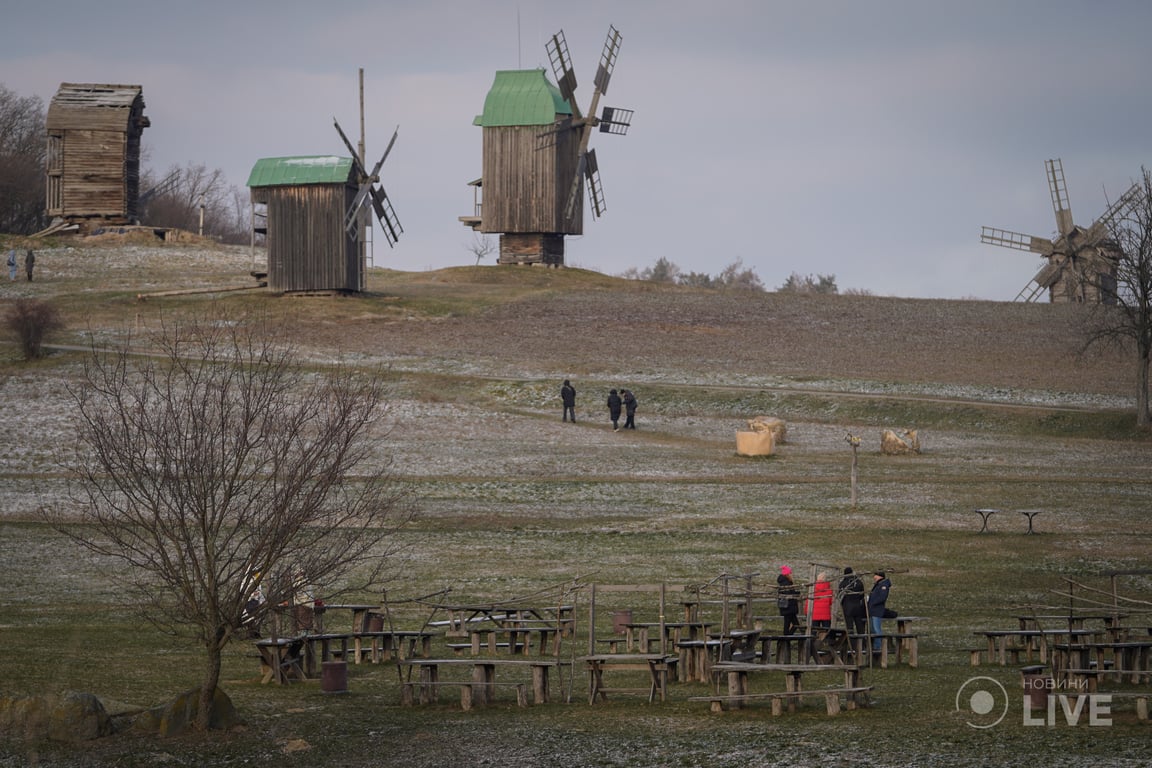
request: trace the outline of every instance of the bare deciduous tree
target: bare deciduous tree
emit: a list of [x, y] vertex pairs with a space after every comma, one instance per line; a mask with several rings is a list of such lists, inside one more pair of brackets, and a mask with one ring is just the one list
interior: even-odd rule
[[44, 162], [46, 151], [45, 128], [45, 114], [42, 101], [37, 97], [21, 97], [0, 83], [0, 232], [31, 234], [40, 230], [45, 222], [45, 173]]
[[[203, 234], [227, 243], [245, 243], [249, 241], [248, 198], [238, 187], [229, 185], [221, 169], [209, 170], [204, 164], [190, 164], [184, 167], [174, 166], [169, 169], [164, 180], [157, 180], [151, 172], [146, 173], [142, 185], [146, 197], [151, 188], [163, 188], [161, 192], [147, 198], [142, 207], [141, 220], [152, 226], [170, 227], [198, 233], [203, 214]], [[176, 182], [164, 188], [165, 180], [174, 178]]]
[[1142, 167], [1135, 194], [1109, 222], [1110, 233], [1121, 253], [1117, 263], [1115, 286], [1104, 280], [1100, 287], [1103, 301], [1090, 307], [1084, 348], [1100, 345], [1114, 345], [1135, 353], [1135, 369], [1137, 424], [1143, 428], [1152, 423], [1149, 407], [1149, 372], [1152, 361], [1152, 172]]
[[79, 506], [79, 527], [68, 524], [67, 510], [55, 509], [52, 517], [64, 532], [93, 552], [119, 559], [130, 566], [131, 589], [151, 622], [177, 635], [193, 635], [205, 650], [197, 728], [206, 729], [221, 670], [221, 652], [242, 629], [254, 574], [258, 574], [269, 606], [279, 605], [304, 583], [322, 586], [328, 599], [345, 591], [378, 588], [397, 539], [392, 535], [410, 516], [406, 493], [391, 473], [390, 462], [379, 456], [385, 393], [380, 373], [360, 374], [345, 368], [312, 374], [297, 366], [293, 348], [278, 337], [271, 323], [261, 318], [233, 318], [214, 312], [185, 321], [168, 321], [139, 348], [130, 341], [113, 349], [91, 349], [81, 384], [73, 390], [81, 453], [71, 464], [78, 480], [70, 499]]
[[465, 246], [476, 258], [476, 265], [478, 266], [483, 258], [489, 255], [496, 250], [496, 244], [486, 235], [475, 234], [471, 243]]

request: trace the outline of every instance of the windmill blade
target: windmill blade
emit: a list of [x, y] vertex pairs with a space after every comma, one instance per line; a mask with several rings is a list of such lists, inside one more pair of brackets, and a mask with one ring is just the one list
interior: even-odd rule
[[399, 238], [399, 233], [403, 232], [389, 198], [382, 188], [371, 187], [371, 193], [372, 204], [390, 247], [395, 245]]
[[584, 179], [587, 160], [586, 154], [582, 153], [579, 157], [576, 172], [573, 177], [572, 182], [565, 206], [563, 218], [565, 222], [571, 222], [574, 216], [576, 207], [582, 200], [582, 184]]
[[578, 108], [573, 98], [574, 93], [577, 83], [563, 31], [561, 29], [546, 45], [547, 51], [557, 86], [563, 98], [569, 103], [578, 118]]
[[603, 94], [607, 94], [610, 78], [617, 59], [622, 38], [619, 32], [611, 24], [602, 53], [594, 82], [597, 90]]
[[361, 178], [365, 180], [369, 177], [364, 168], [358, 156], [357, 152], [339, 125], [338, 121], [334, 117], [334, 122], [335, 128], [351, 154], [352, 160]]
[[625, 135], [631, 124], [631, 121], [634, 111], [620, 108], [605, 107], [600, 118], [600, 132], [608, 133], [618, 135]]
[[1139, 184], [1134, 183], [1130, 188], [1106, 209], [1096, 222], [1106, 227], [1111, 227], [1113, 222], [1126, 216], [1140, 199], [1143, 190]]
[[1043, 238], [986, 226], [982, 227], [981, 242], [1024, 251], [1028, 251], [1046, 256], [1054, 252], [1055, 248], [1051, 240]]
[[1073, 222], [1061, 159], [1057, 158], [1053, 160], [1046, 160], [1045, 164], [1058, 231], [1061, 235], [1068, 235], [1073, 229]]
[[602, 216], [605, 210], [603, 193], [594, 149], [587, 151], [584, 174], [588, 184], [589, 198], [591, 208], [594, 218]]
[[374, 182], [379, 180], [378, 176], [380, 169], [384, 163], [397, 139], [398, 135], [398, 127], [397, 127], [385, 151], [374, 167], [371, 175], [370, 180]]

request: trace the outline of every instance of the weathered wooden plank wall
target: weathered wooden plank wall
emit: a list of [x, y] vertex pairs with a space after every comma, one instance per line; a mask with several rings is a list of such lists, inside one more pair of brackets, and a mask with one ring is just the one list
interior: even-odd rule
[[576, 211], [571, 221], [565, 223], [563, 214], [576, 164], [576, 153], [573, 149], [576, 131], [558, 134], [555, 146], [539, 148], [538, 135], [550, 126], [501, 126], [483, 128], [483, 174], [484, 202], [482, 231], [490, 233], [545, 233], [578, 234], [582, 233], [582, 207]]
[[359, 251], [356, 241], [344, 229], [344, 217], [356, 188], [343, 185], [309, 184], [304, 185], [252, 188], [252, 201], [267, 204], [267, 240], [269, 290], [281, 292], [356, 291], [361, 289]]

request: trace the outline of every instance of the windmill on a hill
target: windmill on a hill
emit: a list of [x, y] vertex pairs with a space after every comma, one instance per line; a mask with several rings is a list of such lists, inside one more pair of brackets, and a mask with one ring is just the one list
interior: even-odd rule
[[483, 204], [477, 201], [474, 216], [460, 217], [461, 222], [479, 232], [500, 234], [499, 263], [564, 265], [564, 235], [582, 235], [584, 191], [587, 187], [592, 217], [600, 217], [606, 210], [595, 152], [589, 145], [593, 130], [624, 136], [631, 123], [632, 110], [607, 107], [597, 116], [600, 97], [606, 95], [621, 43], [621, 34], [611, 25], [594, 79], [594, 88], [587, 112], [582, 112], [575, 99], [576, 78], [562, 30], [552, 37], [546, 47], [557, 84], [550, 83], [543, 69], [499, 71], [486, 98], [483, 112], [473, 122], [483, 128], [482, 178], [471, 183], [483, 193]]
[[389, 198], [380, 183], [379, 173], [397, 139], [398, 129], [370, 173], [364, 162], [363, 73], [360, 69], [360, 109], [361, 141], [357, 152], [336, 120], [334, 127], [352, 156], [301, 156], [259, 159], [247, 184], [252, 190], [254, 233], [266, 236], [269, 289], [286, 293], [359, 292], [364, 290], [372, 212], [376, 215], [391, 247], [402, 231]]
[[1052, 303], [1115, 303], [1117, 264], [1122, 254], [1109, 232], [1110, 223], [1136, 200], [1139, 190], [1136, 184], [1114, 202], [1087, 228], [1076, 225], [1072, 218], [1061, 159], [1045, 160], [1046, 169], [1057, 227], [1056, 235], [1050, 239], [989, 227], [982, 227], [981, 242], [1040, 254], [1047, 262], [1018, 294], [1015, 300], [1036, 301], [1046, 290]]

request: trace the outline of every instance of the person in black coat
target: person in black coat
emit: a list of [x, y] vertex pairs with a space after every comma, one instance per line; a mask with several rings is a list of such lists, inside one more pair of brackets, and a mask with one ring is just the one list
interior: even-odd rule
[[799, 611], [799, 589], [795, 586], [790, 567], [786, 565], [781, 567], [777, 580], [778, 588], [778, 608], [784, 624], [782, 634], [787, 635], [795, 634], [800, 627], [797, 618]]
[[620, 430], [618, 424], [621, 413], [622, 400], [616, 389], [612, 389], [607, 400], [607, 404], [614, 431]]
[[626, 416], [624, 429], [636, 429], [634, 420], [637, 407], [637, 400], [630, 390], [624, 389], [622, 393], [623, 404]]
[[[883, 571], [878, 571], [873, 574], [874, 581], [873, 586], [868, 596], [867, 608], [870, 619], [872, 635], [877, 636], [883, 634], [882, 621], [887, 610], [886, 604], [892, 584]], [[882, 640], [876, 636], [873, 641], [873, 653], [880, 653]]]
[[863, 635], [867, 632], [865, 594], [863, 582], [851, 567], [846, 567], [838, 588], [846, 629], [853, 634]]
[[563, 421], [567, 422], [570, 414], [572, 423], [576, 423], [575, 411], [576, 391], [568, 379], [565, 379], [561, 388], [561, 395], [563, 407]]

